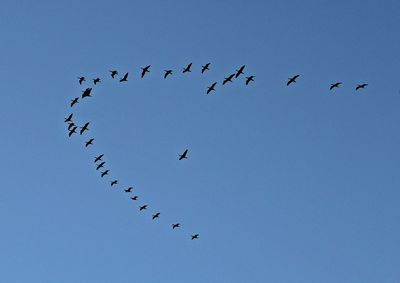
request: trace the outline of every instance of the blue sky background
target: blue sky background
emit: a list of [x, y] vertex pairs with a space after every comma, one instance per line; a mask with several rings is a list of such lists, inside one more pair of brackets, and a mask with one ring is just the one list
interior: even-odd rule
[[[5, 1], [0, 8], [1, 57], [0, 70], [1, 119], [0, 282], [83, 282], [297, 282], [400, 282], [399, 133], [400, 1], [317, 0], [293, 1]], [[99, 76], [104, 81], [93, 89], [93, 97], [69, 109], [69, 100], [91, 85], [78, 86], [77, 75], [90, 79]], [[63, 119], [73, 111], [78, 123], [91, 122], [90, 131], [83, 137], [68, 138]], [[245, 63], [245, 73], [256, 75], [255, 83], [245, 87], [244, 77], [222, 87], [221, 80]], [[112, 176], [102, 180], [93, 166], [93, 157], [103, 152]], [[130, 71], [129, 82], [122, 85], [110, 79], [108, 70], [115, 68], [121, 72]], [[141, 198], [134, 204], [121, 189], [131, 185]], [[140, 67], [151, 64], [151, 74], [139, 80]], [[286, 79], [295, 74], [301, 74], [297, 84], [286, 88]], [[209, 96], [204, 95], [207, 85], [218, 80], [217, 90]], [[162, 71], [168, 67], [176, 71], [170, 79], [164, 81]], [[181, 162], [176, 159], [185, 148], [189, 148], [189, 159]], [[193, 61], [193, 73], [182, 75], [181, 68]], [[212, 63], [210, 72], [201, 75], [198, 68], [208, 62]], [[329, 91], [329, 84], [341, 80], [344, 85], [333, 92]], [[95, 137], [94, 147], [84, 149], [84, 139]], [[366, 89], [356, 93], [354, 87], [361, 82], [370, 83]], [[111, 189], [108, 182], [115, 177], [120, 180], [120, 187]], [[151, 213], [161, 211], [159, 222], [151, 221]], [[149, 204], [147, 212], [138, 213], [138, 204]], [[172, 231], [170, 223], [182, 222], [181, 230]], [[199, 241], [191, 241], [189, 235], [200, 233]]]

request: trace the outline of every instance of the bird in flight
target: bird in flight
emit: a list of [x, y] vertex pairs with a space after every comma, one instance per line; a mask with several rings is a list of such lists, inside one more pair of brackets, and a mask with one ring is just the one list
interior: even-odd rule
[[94, 138], [89, 139], [87, 142], [86, 140], [85, 147], [87, 147], [90, 145], [93, 145]]
[[237, 78], [242, 74], [244, 74], [243, 71], [245, 67], [245, 65], [243, 65], [237, 70], [236, 71], [235, 78]]
[[179, 228], [180, 227], [180, 223], [175, 223], [177, 224], [172, 224], [172, 229]]
[[107, 162], [101, 162], [101, 163], [97, 165], [96, 170], [98, 170], [103, 167], [105, 166], [103, 165]]
[[207, 93], [208, 95], [211, 91], [215, 91], [215, 87], [217, 83], [218, 82], [214, 82], [213, 84], [208, 87]]
[[111, 187], [118, 184], [118, 180], [114, 180], [112, 181], [111, 182]]
[[191, 240], [199, 239], [199, 234], [194, 234], [196, 235], [191, 235]]
[[207, 65], [202, 66], [201, 72], [202, 74], [207, 70], [209, 70], [210, 63], [205, 64]]
[[71, 107], [72, 107], [76, 104], [78, 103], [79, 97], [77, 97], [71, 100], [70, 108]]
[[137, 200], [138, 198], [138, 196], [129, 197], [133, 200]]
[[127, 81], [128, 75], [129, 73], [128, 72], [124, 74], [123, 78], [122, 78], [118, 81], [123, 82]]
[[118, 76], [118, 71], [116, 70], [110, 70], [109, 72], [111, 73], [111, 77], [114, 79], [117, 74]]
[[296, 79], [301, 75], [297, 75], [293, 76], [293, 77], [288, 79], [287, 86], [289, 86], [291, 84], [296, 82]]
[[108, 175], [109, 171], [110, 170], [105, 170], [105, 171], [101, 173], [101, 177], [105, 177], [103, 176]]
[[183, 69], [183, 73], [190, 72], [191, 72], [190, 67], [191, 69], [192, 63], [191, 63], [189, 64], [185, 67]]
[[83, 91], [82, 96], [82, 98], [89, 97], [91, 97], [91, 92], [92, 88], [87, 88]]
[[174, 71], [170, 70], [164, 70], [165, 74], [164, 75], [164, 79], [167, 78], [168, 75], [172, 75], [172, 72]]
[[160, 212], [155, 213], [157, 214], [152, 215], [152, 219], [155, 220], [153, 219], [159, 218], [160, 214]]
[[130, 187], [124, 190], [127, 194], [128, 193], [132, 192], [133, 187]]
[[81, 135], [86, 131], [90, 129], [88, 127], [90, 123], [91, 122], [87, 122], [87, 124], [86, 122], [82, 128], [81, 126], [80, 135]]
[[74, 128], [75, 124], [76, 123], [70, 122], [68, 126], [68, 130], [71, 130], [72, 128], [73, 126]]
[[246, 77], [246, 85], [247, 85], [252, 81], [254, 81], [255, 76], [251, 75], [253, 76]]
[[337, 82], [332, 84], [331, 83], [330, 90], [331, 90], [335, 88], [339, 88], [339, 86], [343, 83], [341, 82]]
[[182, 153], [184, 154], [179, 155], [179, 160], [186, 159], [187, 159], [187, 157], [188, 149], [187, 149]]
[[75, 133], [76, 133], [77, 126], [75, 126], [70, 130], [69, 131], [69, 137], [73, 136], [71, 135]]
[[365, 83], [364, 83], [362, 84], [357, 85], [356, 90], [363, 89], [367, 86], [369, 85]]
[[227, 83], [228, 82], [232, 82], [232, 80], [235, 75], [236, 74], [232, 74], [226, 78], [224, 78], [223, 85]]
[[72, 112], [67, 118], [65, 118], [64, 122], [69, 123], [67, 122], [72, 122], [73, 114]]
[[93, 79], [94, 86], [95, 85], [98, 83], [101, 82], [100, 78], [97, 78]]
[[147, 209], [147, 205], [144, 205], [140, 207], [139, 210], [140, 211]]
[[84, 76], [80, 77], [78, 77], [79, 81], [80, 86], [85, 80], [86, 80]]
[[140, 69], [142, 69], [141, 78], [143, 78], [146, 73], [151, 71], [149, 70], [151, 66], [152, 65], [149, 65], [143, 68]]
[[100, 155], [96, 157], [95, 158], [94, 164], [95, 163], [96, 163], [101, 160], [103, 159], [101, 158], [105, 155], [103, 154]]

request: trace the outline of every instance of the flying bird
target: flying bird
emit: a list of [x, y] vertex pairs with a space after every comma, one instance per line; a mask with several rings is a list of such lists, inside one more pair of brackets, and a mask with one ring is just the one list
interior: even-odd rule
[[339, 86], [343, 83], [341, 82], [337, 82], [332, 84], [331, 83], [330, 90], [331, 90], [335, 88], [339, 88]]
[[211, 91], [215, 91], [215, 87], [217, 83], [218, 82], [214, 82], [213, 84], [208, 87], [207, 93], [208, 95]]
[[191, 69], [192, 63], [191, 63], [189, 64], [184, 68], [183, 69], [183, 73], [190, 72], [191, 72], [190, 67]]
[[255, 76], [251, 75], [253, 76], [246, 77], [246, 85], [247, 85], [252, 81], [254, 81]]
[[167, 78], [168, 75], [172, 75], [172, 72], [174, 71], [170, 70], [164, 70], [165, 74], [164, 75], [164, 79]]
[[86, 80], [84, 76], [80, 77], [78, 77], [79, 81], [80, 86], [85, 80]]
[[288, 79], [287, 85], [288, 87], [291, 83], [295, 83], [297, 78], [301, 75], [296, 75], [294, 76], [293, 77]]
[[105, 171], [101, 173], [101, 177], [105, 177], [103, 176], [108, 175], [109, 171], [110, 170], [105, 170]]
[[194, 234], [196, 235], [191, 235], [191, 240], [199, 239], [199, 234]]
[[117, 74], [118, 76], [118, 71], [116, 70], [110, 70], [109, 72], [111, 73], [111, 77], [114, 79]]
[[188, 149], [186, 149], [181, 156], [180, 154], [179, 156], [179, 160], [186, 159], [187, 159], [187, 157]]
[[79, 97], [77, 97], [71, 100], [70, 108], [71, 107], [72, 107], [76, 104], [78, 103]]
[[101, 158], [105, 155], [103, 154], [100, 155], [96, 157], [95, 158], [94, 163], [96, 163], [101, 160], [103, 159]]
[[98, 170], [103, 167], [105, 166], [103, 165], [107, 162], [101, 162], [101, 163], [97, 165], [96, 170]]
[[111, 187], [118, 184], [118, 180], [114, 180], [112, 181], [111, 182]]
[[75, 124], [76, 123], [70, 122], [68, 126], [68, 130], [71, 130], [72, 128], [73, 126], [74, 128]]
[[94, 138], [89, 139], [87, 142], [86, 140], [85, 147], [87, 147], [90, 145], [93, 145]]
[[130, 187], [124, 190], [127, 194], [128, 193], [132, 192], [133, 187]]
[[129, 197], [133, 200], [137, 200], [138, 198], [138, 196]]
[[180, 223], [175, 223], [177, 224], [172, 224], [172, 229], [179, 228], [180, 227]]
[[223, 85], [227, 83], [228, 82], [232, 82], [232, 80], [235, 75], [236, 74], [232, 74], [226, 78], [224, 78]]
[[356, 90], [363, 89], [367, 86], [369, 85], [366, 83], [362, 83], [364, 84], [358, 84], [356, 88]]
[[122, 78], [118, 81], [123, 82], [127, 81], [128, 75], [129, 73], [128, 72], [124, 74], [123, 78]]
[[160, 214], [160, 212], [158, 212], [152, 216], [153, 221], [154, 219], [159, 218]]
[[71, 135], [75, 133], [76, 133], [77, 126], [74, 126], [69, 132], [69, 137], [73, 136]]
[[143, 68], [140, 69], [142, 69], [141, 78], [143, 78], [146, 73], [151, 71], [149, 71], [149, 70], [151, 66], [152, 65], [149, 65]]
[[205, 64], [207, 65], [202, 66], [201, 72], [202, 74], [207, 70], [209, 70], [210, 63]]
[[67, 122], [72, 122], [73, 114], [72, 112], [67, 118], [65, 118], [64, 122], [69, 123]]
[[82, 128], [81, 126], [80, 135], [81, 135], [86, 131], [90, 129], [88, 127], [90, 123], [91, 122], [87, 122], [87, 124], [86, 122]]
[[91, 97], [91, 92], [92, 88], [87, 88], [82, 92], [82, 96], [80, 97], [84, 98], [87, 97]]
[[101, 79], [100, 78], [97, 78], [93, 79], [94, 86], [95, 85], [100, 82], [101, 82]]
[[139, 210], [140, 211], [147, 209], [147, 205], [144, 205], [140, 207]]
[[235, 78], [237, 78], [242, 74], [244, 74], [243, 69], [244, 71], [245, 65], [243, 65], [237, 70], [236, 71]]

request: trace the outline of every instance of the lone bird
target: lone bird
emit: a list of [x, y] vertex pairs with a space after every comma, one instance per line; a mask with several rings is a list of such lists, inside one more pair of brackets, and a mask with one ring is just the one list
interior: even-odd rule
[[97, 165], [96, 170], [98, 170], [103, 167], [105, 166], [103, 165], [107, 162], [101, 162], [101, 163]]
[[288, 79], [287, 86], [289, 86], [291, 84], [296, 82], [296, 79], [301, 75], [297, 75], [293, 76], [293, 77]]
[[116, 70], [110, 70], [109, 72], [111, 73], [111, 77], [114, 79], [117, 74], [118, 76], [118, 71]]
[[91, 122], [87, 122], [87, 124], [86, 122], [82, 128], [81, 126], [80, 135], [81, 135], [86, 131], [90, 129], [88, 127], [90, 123]]
[[130, 187], [124, 190], [127, 194], [128, 193], [132, 192], [133, 187]]
[[144, 205], [140, 207], [139, 210], [140, 211], [147, 209], [147, 205]]
[[343, 83], [341, 82], [337, 82], [332, 84], [331, 83], [330, 90], [331, 90], [335, 88], [339, 88], [339, 86]]
[[217, 83], [218, 82], [214, 82], [213, 84], [208, 87], [207, 93], [208, 95], [211, 91], [215, 91], [215, 87]]
[[78, 103], [79, 97], [77, 97], [71, 100], [70, 108], [71, 107], [72, 107], [76, 104]]
[[128, 74], [128, 72], [124, 74], [123, 78], [122, 78], [118, 81], [122, 82], [126, 82], [128, 77], [129, 72]]
[[86, 80], [84, 76], [80, 77], [78, 77], [79, 81], [80, 86], [85, 80]]
[[243, 65], [237, 70], [236, 71], [235, 78], [237, 78], [242, 74], [244, 74], [243, 71], [245, 67], [245, 65]]
[[92, 88], [87, 88], [82, 92], [82, 96], [80, 97], [84, 98], [87, 97], [91, 97], [91, 94]]
[[109, 171], [110, 170], [105, 170], [105, 171], [101, 173], [101, 177], [105, 177], [103, 176], [108, 175]]
[[111, 187], [118, 184], [118, 180], [114, 180], [112, 181], [111, 182]]
[[140, 69], [142, 69], [141, 78], [143, 78], [146, 73], [151, 71], [149, 70], [151, 66], [152, 65], [149, 65], [143, 68]]
[[192, 65], [192, 63], [191, 63], [189, 64], [185, 67], [183, 69], [183, 73], [190, 72], [192, 71], [190, 70]]
[[72, 112], [67, 118], [65, 118], [64, 122], [68, 123], [71, 122], [72, 122], [73, 114]]
[[191, 240], [199, 239], [199, 234], [194, 234], [196, 235], [191, 235]]
[[70, 130], [69, 131], [69, 137], [73, 136], [71, 135], [75, 133], [76, 133], [77, 126], [75, 126]]
[[362, 84], [357, 85], [356, 90], [363, 89], [367, 86], [369, 85], [365, 83], [364, 83]]
[[177, 224], [172, 224], [172, 229], [179, 228], [180, 227], [180, 223], [175, 223]]
[[138, 198], [138, 196], [129, 197], [133, 200], [137, 200]]
[[90, 145], [93, 145], [94, 138], [89, 139], [87, 142], [86, 140], [85, 147], [87, 147]]
[[167, 78], [168, 75], [172, 75], [172, 72], [174, 71], [170, 70], [164, 70], [165, 74], [164, 75], [164, 79]]
[[154, 219], [159, 218], [160, 214], [160, 212], [158, 212], [152, 216], [153, 221]]
[[236, 74], [232, 74], [226, 78], [224, 78], [223, 85], [227, 83], [228, 82], [232, 82], [232, 80], [235, 75]]
[[181, 156], [180, 154], [179, 156], [179, 160], [186, 159], [187, 159], [187, 157], [188, 149], [186, 149]]
[[253, 76], [246, 77], [246, 85], [247, 85], [252, 81], [254, 81], [255, 76], [251, 75]]
[[202, 67], [201, 71], [202, 75], [206, 70], [209, 70], [210, 63], [208, 63], [203, 66]]
[[96, 157], [95, 158], [94, 163], [96, 163], [101, 160], [103, 159], [101, 158], [105, 155], [103, 154], [100, 155]]
[[75, 124], [76, 123], [70, 122], [68, 126], [68, 130], [71, 130], [72, 128], [73, 126], [74, 128]]

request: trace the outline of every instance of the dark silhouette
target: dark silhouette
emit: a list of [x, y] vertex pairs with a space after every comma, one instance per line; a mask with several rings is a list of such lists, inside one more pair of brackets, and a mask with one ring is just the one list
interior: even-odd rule
[[96, 163], [101, 160], [103, 159], [101, 158], [105, 155], [103, 154], [100, 155], [96, 157], [95, 158], [94, 164], [95, 163]]
[[77, 97], [71, 100], [70, 108], [71, 107], [72, 107], [76, 104], [78, 103], [79, 97]]
[[174, 71], [170, 70], [164, 70], [165, 74], [164, 75], [164, 79], [167, 78], [168, 75], [172, 75], [172, 72]]
[[208, 87], [207, 93], [208, 95], [211, 91], [215, 91], [215, 87], [217, 83], [218, 82], [214, 82], [213, 84]]
[[138, 198], [138, 196], [129, 197], [133, 200], [137, 200]]
[[100, 78], [97, 78], [93, 79], [94, 86], [95, 85], [98, 83], [101, 82]]
[[151, 71], [149, 70], [151, 66], [152, 65], [149, 65], [143, 68], [140, 69], [142, 69], [141, 78], [143, 78], [146, 73]]
[[76, 133], [77, 127], [78, 126], [74, 126], [69, 132], [69, 137], [73, 136], [72, 135], [72, 134]]
[[114, 79], [117, 74], [118, 76], [118, 71], [116, 70], [110, 70], [109, 72], [111, 73], [111, 77]]
[[186, 159], [187, 159], [187, 157], [188, 149], [186, 149], [181, 156], [180, 154], [179, 156], [179, 160]]
[[83, 77], [78, 77], [79, 81], [80, 86], [85, 80], [85, 77], [81, 76]]
[[199, 239], [199, 234], [194, 234], [196, 235], [191, 235], [191, 240]]
[[189, 64], [184, 68], [183, 69], [183, 73], [190, 72], [191, 72], [190, 67], [191, 69], [192, 63], [191, 63]]
[[81, 97], [83, 98], [87, 97], [91, 97], [91, 92], [92, 88], [86, 88], [83, 92]]
[[123, 82], [127, 81], [128, 75], [129, 73], [128, 72], [124, 74], [123, 78], [122, 78], [118, 81]]
[[331, 83], [330, 90], [331, 90], [335, 88], [339, 88], [339, 86], [343, 83], [341, 82], [337, 82], [332, 84]]
[[88, 127], [90, 123], [91, 122], [87, 122], [87, 124], [86, 122], [82, 128], [81, 126], [80, 135], [81, 135], [86, 131], [90, 129]]
[[69, 123], [67, 122], [72, 122], [73, 114], [72, 112], [67, 118], [65, 118], [64, 122]]
[[288, 79], [287, 85], [288, 87], [291, 83], [295, 83], [297, 78], [301, 75], [296, 75], [294, 76], [293, 77]]
[[159, 218], [160, 214], [160, 212], [158, 212], [152, 216], [153, 221], [154, 219]]
[[103, 165], [107, 162], [101, 162], [101, 163], [97, 165], [96, 170], [98, 170], [103, 167], [105, 166]]
[[210, 63], [205, 64], [207, 65], [202, 66], [201, 72], [202, 74], [207, 70], [209, 70]]
[[147, 205], [144, 205], [140, 207], [139, 210], [140, 211], [147, 209]]
[[175, 223], [177, 224], [172, 224], [172, 229], [179, 228], [180, 227], [180, 223]]
[[367, 86], [369, 85], [366, 83], [364, 83], [362, 84], [357, 85], [356, 90], [363, 89]]
[[101, 177], [105, 177], [103, 176], [108, 175], [109, 171], [110, 170], [105, 170], [105, 171], [101, 173]]
[[130, 187], [124, 190], [127, 194], [128, 193], [132, 192], [133, 187]]
[[68, 130], [71, 130], [73, 126], [74, 128], [75, 124], [72, 122], [70, 122], [68, 126]]
[[112, 181], [111, 182], [111, 187], [118, 184], [118, 180], [114, 180]]
[[235, 78], [237, 78], [242, 74], [244, 74], [243, 71], [245, 67], [245, 65], [243, 65], [237, 70], [236, 71]]
[[253, 76], [246, 77], [246, 85], [247, 85], [252, 81], [254, 81], [255, 76], [251, 75]]
[[235, 74], [232, 74], [226, 78], [224, 78], [223, 85], [227, 83], [228, 82], [232, 82], [233, 77], [234, 79]]
[[89, 139], [86, 143], [85, 146], [86, 147], [90, 146], [88, 145], [93, 145], [94, 138]]

